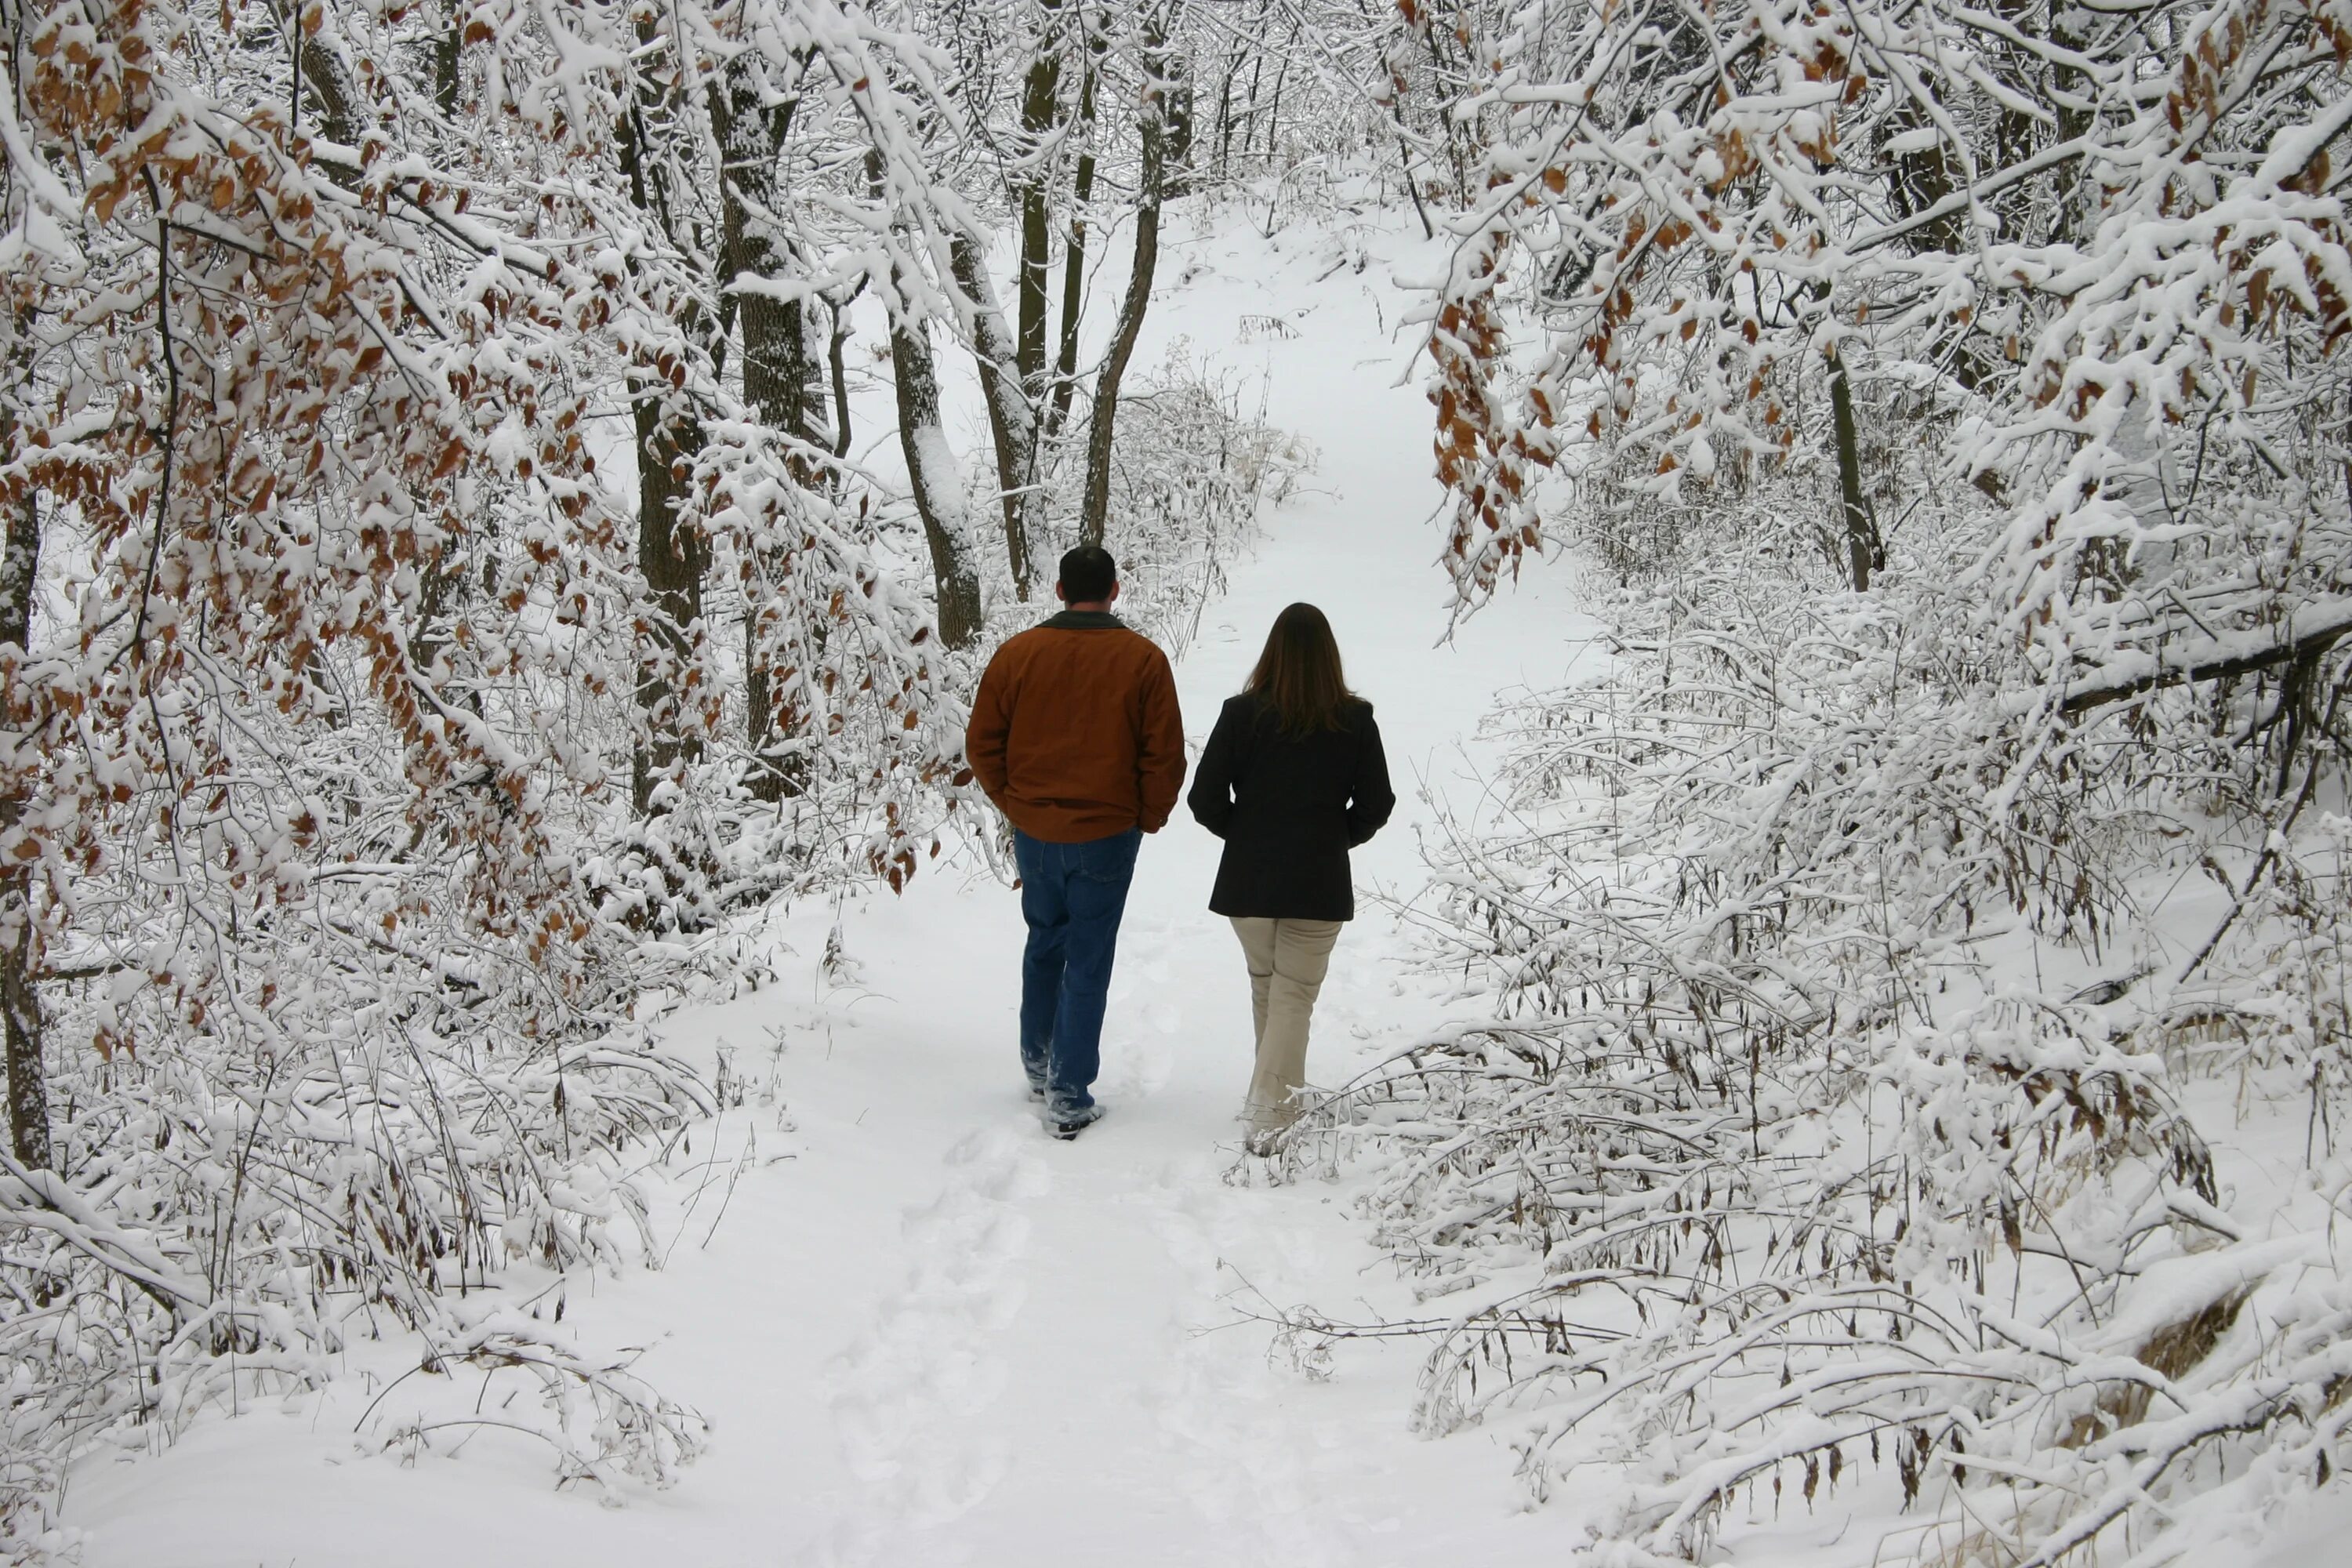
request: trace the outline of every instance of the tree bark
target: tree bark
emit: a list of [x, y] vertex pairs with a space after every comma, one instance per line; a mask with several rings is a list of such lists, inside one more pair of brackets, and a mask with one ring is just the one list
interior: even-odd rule
[[[280, 27], [292, 40], [295, 121], [299, 129], [300, 99], [307, 93], [318, 106], [320, 130], [325, 141], [341, 147], [354, 147], [360, 138], [355, 106], [358, 94], [341, 57], [303, 26], [302, 16], [316, 0], [287, 0], [274, 11]], [[454, 52], [451, 66], [454, 96]]]
[[995, 452], [1005, 541], [1017, 600], [1030, 600], [1035, 574], [1031, 553], [1029, 521], [1034, 510], [1033, 459], [1038, 432], [1035, 408], [1026, 395], [1019, 371], [1016, 346], [987, 274], [984, 254], [975, 237], [960, 233], [950, 241], [950, 268], [970, 311], [970, 330]]
[[1221, 184], [1228, 176], [1231, 136], [1234, 123], [1233, 106], [1233, 88], [1241, 58], [1237, 50], [1227, 61], [1220, 93], [1217, 127], [1217, 178]]
[[702, 531], [677, 515], [689, 487], [685, 471], [703, 443], [699, 422], [667, 407], [667, 384], [657, 382], [639, 393], [633, 408], [637, 443], [639, 509], [638, 566], [650, 601], [645, 616], [648, 646], [640, 662], [636, 698], [651, 721], [652, 739], [635, 752], [632, 794], [638, 814], [647, 814], [656, 776], [699, 752], [677, 710], [678, 694], [668, 668], [692, 656], [693, 627], [701, 618], [709, 550]]
[[[29, 863], [9, 856], [0, 878], [0, 1015], [4, 1015], [11, 1148], [17, 1161], [30, 1169], [49, 1168], [53, 1163], [44, 1058], [44, 1020], [36, 984], [39, 961], [38, 933], [32, 903], [33, 881]], [[0, 647], [14, 647], [20, 658], [28, 647], [42, 526], [37, 499], [28, 493], [9, 510], [5, 557], [0, 557]], [[21, 782], [0, 797], [0, 837], [20, 823], [28, 802]]]
[[1827, 350], [1830, 365], [1829, 386], [1840, 485], [1842, 519], [1851, 583], [1854, 592], [1867, 591], [1873, 568], [1883, 563], [1883, 547], [1864, 494], [1851, 390], [1841, 353], [1833, 342]]
[[2264, 644], [2234, 647], [2210, 641], [2176, 648], [2122, 672], [2107, 672], [2068, 685], [2061, 710], [2071, 717], [2164, 688], [2235, 678], [2281, 665], [2313, 666], [2352, 632], [2352, 598], [2304, 605]]
[[857, 288], [838, 302], [828, 297], [830, 321], [827, 355], [835, 416], [832, 454], [837, 458], [846, 458], [852, 437], [851, 412], [845, 369], [845, 350], [851, 332], [847, 316], [848, 307], [865, 285], [862, 279]]
[[890, 340], [901, 447], [932, 563], [936, 596], [936, 616], [941, 637], [948, 648], [961, 650], [977, 643], [982, 625], [980, 584], [968, 552], [967, 499], [942, 426], [935, 363], [921, 323], [905, 321], [893, 315]]
[[1042, 449], [1055, 443], [1066, 421], [1076, 389], [1088, 228], [1087, 209], [1092, 196], [1097, 165], [1093, 133], [1096, 119], [1102, 38], [1099, 29], [1090, 26], [1077, 111], [1077, 133], [1081, 141], [1073, 185], [1071, 219], [1066, 242], [1060, 338], [1051, 395], [1038, 447]]
[[[742, 382], [745, 398], [762, 424], [800, 442], [831, 449], [831, 433], [817, 429], [822, 402], [816, 362], [810, 350], [803, 300], [778, 298], [762, 287], [786, 274], [788, 257], [774, 226], [782, 199], [776, 171], [799, 100], [794, 95], [776, 103], [764, 103], [759, 57], [748, 50], [730, 62], [709, 90], [710, 111], [720, 155], [722, 292], [735, 311], [742, 346]], [[779, 748], [770, 670], [761, 652], [756, 619], [743, 616], [746, 742], [753, 763], [746, 784], [754, 798], [771, 802], [801, 793], [804, 770]], [[821, 482], [813, 464], [796, 456], [789, 464], [793, 481], [807, 489]]]
[[1043, 399], [1046, 352], [1051, 233], [1047, 168], [1043, 155], [1045, 144], [1058, 117], [1062, 61], [1061, 0], [1037, 0], [1041, 20], [1025, 79], [1021, 116], [1020, 170], [1014, 194], [1020, 216], [1020, 251], [1016, 279], [1017, 339], [1016, 359], [1023, 387], [1034, 408]]
[[434, 40], [435, 81], [434, 93], [436, 104], [444, 119], [454, 126], [458, 110], [463, 37], [462, 27], [454, 2], [444, 6], [443, 24]]
[[[640, 366], [631, 392], [638, 485], [637, 565], [646, 592], [635, 696], [648, 721], [648, 738], [634, 750], [633, 802], [640, 816], [649, 812], [656, 777], [698, 751], [680, 714], [670, 668], [692, 653], [693, 628], [701, 619], [709, 547], [699, 528], [679, 519], [679, 506], [688, 494], [690, 464], [704, 444], [701, 425], [690, 409], [673, 405], [674, 388], [653, 366]], [[659, 168], [643, 144], [646, 100], [654, 89], [641, 82], [638, 100], [622, 124], [620, 153], [635, 204], [667, 230], [670, 211]], [[683, 323], [689, 342], [705, 336], [708, 322], [693, 318]]]
[[[933, 568], [936, 619], [944, 645], [958, 651], [976, 644], [983, 623], [980, 584], [971, 554], [970, 506], [941, 421], [936, 366], [923, 321], [908, 318], [905, 277], [894, 264], [887, 311], [901, 448]], [[868, 153], [868, 177], [878, 199], [883, 188], [879, 154]], [[1003, 431], [998, 430], [999, 463], [1004, 460]], [[998, 424], [999, 412], [991, 401], [992, 426]]]
[[1150, 301], [1158, 247], [1160, 219], [1167, 176], [1167, 107], [1173, 82], [1173, 63], [1166, 47], [1165, 19], [1156, 11], [1146, 20], [1142, 62], [1147, 82], [1139, 121], [1142, 156], [1137, 203], [1133, 266], [1109, 353], [1097, 383], [1088, 441], [1079, 535], [1082, 543], [1102, 545], [1106, 533], [1110, 471], [1118, 394]]
[[747, 52], [729, 64], [709, 99], [720, 153], [722, 289], [736, 300], [743, 353], [744, 396], [763, 423], [803, 441], [814, 438], [817, 369], [807, 344], [803, 301], [778, 298], [761, 288], [786, 273], [788, 258], [774, 226], [782, 200], [777, 167], [797, 106], [797, 97], [764, 105], [756, 57]]

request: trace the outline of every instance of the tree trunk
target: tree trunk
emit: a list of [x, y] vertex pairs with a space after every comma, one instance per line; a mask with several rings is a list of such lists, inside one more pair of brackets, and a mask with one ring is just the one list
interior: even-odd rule
[[[1244, 160], [1248, 157], [1255, 135], [1264, 54], [1256, 51], [1252, 57], [1252, 77], [1248, 91], [1245, 118], [1241, 125], [1241, 139]], [[1265, 10], [1262, 5], [1258, 20], [1258, 29], [1262, 35], [1266, 21]]]
[[53, 1163], [43, 1049], [44, 1021], [36, 986], [37, 945], [31, 912], [22, 895], [23, 872], [10, 872], [5, 896], [7, 916], [13, 926], [0, 952], [0, 1010], [5, 1014], [5, 1046], [12, 1152], [20, 1163], [31, 1169], [48, 1168]]
[[797, 107], [797, 98], [766, 105], [748, 52], [728, 66], [723, 82], [711, 88], [711, 103], [721, 158], [721, 286], [737, 302], [743, 354], [744, 397], [765, 425], [803, 441], [814, 439], [817, 368], [807, 343], [802, 300], [778, 299], [757, 286], [773, 282], [789, 269], [773, 225], [783, 198], [777, 181], [778, 162]]
[[698, 527], [680, 521], [677, 510], [689, 490], [685, 470], [703, 444], [699, 422], [667, 408], [667, 384], [656, 381], [639, 392], [633, 409], [637, 444], [639, 509], [638, 566], [650, 601], [645, 616], [647, 647], [640, 661], [637, 699], [650, 720], [651, 740], [636, 751], [633, 773], [634, 802], [640, 816], [648, 812], [654, 780], [679, 762], [699, 753], [678, 710], [678, 696], [668, 669], [692, 656], [693, 628], [702, 616], [704, 579], [709, 568], [709, 543]]
[[[943, 429], [935, 363], [922, 321], [908, 318], [904, 276], [894, 265], [887, 310], [901, 447], [933, 567], [937, 622], [945, 646], [961, 651], [977, 642], [983, 622], [979, 580], [970, 552], [971, 528], [966, 492]], [[883, 191], [879, 153], [868, 153], [868, 176], [877, 199]], [[1005, 440], [998, 429], [999, 460], [1004, 461]], [[991, 401], [992, 426], [998, 426], [999, 413]]]
[[436, 104], [443, 117], [454, 128], [458, 110], [461, 59], [463, 45], [462, 22], [457, 16], [454, 1], [444, 7], [443, 24], [435, 37], [434, 49], [435, 79], [434, 91]]
[[863, 279], [847, 297], [838, 301], [827, 299], [830, 319], [827, 353], [835, 418], [832, 454], [837, 458], [845, 458], [851, 445], [852, 434], [851, 408], [845, 374], [845, 348], [851, 333], [846, 309], [864, 286]]
[[[11, 1146], [17, 1162], [31, 1169], [49, 1168], [53, 1161], [44, 1058], [44, 1020], [36, 987], [40, 950], [32, 903], [33, 881], [29, 863], [11, 856], [0, 879], [0, 1015], [4, 1015]], [[28, 493], [9, 513], [5, 558], [0, 558], [0, 646], [12, 646], [22, 654], [29, 646], [41, 528], [37, 500]], [[0, 797], [0, 836], [15, 828], [28, 804], [21, 783]]]
[[[823, 407], [816, 363], [809, 349], [803, 301], [779, 299], [761, 288], [783, 275], [788, 258], [773, 227], [782, 198], [777, 181], [777, 165], [797, 107], [797, 97], [763, 104], [763, 78], [753, 69], [759, 58], [748, 51], [730, 61], [708, 99], [721, 157], [721, 288], [737, 315], [743, 353], [741, 371], [744, 396], [762, 424], [798, 441], [830, 448], [830, 434], [819, 431], [813, 414]], [[779, 749], [769, 665], [761, 649], [757, 620], [748, 612], [743, 618], [746, 741], [752, 763], [746, 786], [754, 798], [771, 802], [799, 794], [804, 786], [804, 767]], [[806, 488], [821, 482], [813, 463], [797, 457], [789, 464], [793, 481]]]
[[1016, 360], [1024, 389], [1034, 408], [1043, 399], [1049, 300], [1048, 268], [1051, 237], [1047, 168], [1042, 153], [1057, 118], [1062, 62], [1061, 0], [1038, 0], [1039, 27], [1025, 80], [1021, 116], [1021, 139], [1017, 151], [1021, 173], [1015, 185], [1015, 203], [1020, 215], [1020, 251], [1016, 279], [1017, 341]]
[[1239, 67], [1240, 56], [1237, 51], [1228, 61], [1221, 89], [1218, 113], [1217, 178], [1221, 185], [1228, 177], [1231, 137], [1234, 124], [1233, 105], [1233, 86]]
[[940, 633], [948, 648], [961, 650], [977, 643], [982, 625], [980, 584], [968, 552], [968, 523], [966, 496], [941, 423], [939, 389], [932, 353], [921, 322], [907, 322], [893, 314], [890, 340], [901, 446], [932, 562]]
[[1192, 193], [1192, 151], [1195, 134], [1195, 84], [1190, 78], [1179, 78], [1170, 82], [1162, 110], [1163, 131], [1163, 152], [1162, 200], [1183, 196]]
[[1864, 494], [1852, 395], [1840, 350], [1832, 343], [1827, 350], [1830, 365], [1829, 385], [1839, 477], [1843, 530], [1852, 587], [1857, 592], [1867, 591], [1873, 568], [1883, 563], [1883, 547]]
[[[1266, 122], [1265, 151], [1268, 169], [1276, 171], [1278, 181], [1280, 165], [1276, 153], [1280, 110], [1286, 80], [1287, 68], [1293, 50], [1286, 47], [1283, 52], [1270, 103]], [[1296, 43], [1297, 31], [1295, 23], [1290, 42]]]
[[1079, 535], [1083, 543], [1100, 545], [1105, 539], [1113, 439], [1119, 389], [1149, 305], [1158, 247], [1160, 218], [1167, 175], [1167, 110], [1169, 96], [1175, 86], [1172, 62], [1166, 47], [1165, 20], [1157, 10], [1146, 20], [1142, 63], [1147, 83], [1139, 121], [1142, 156], [1138, 195], [1133, 266], [1108, 355], [1097, 380], [1092, 413]]
[[1064, 426], [1074, 397], [1083, 301], [1087, 231], [1087, 205], [1091, 201], [1097, 169], [1096, 149], [1093, 143], [1102, 42], [1100, 30], [1090, 27], [1077, 112], [1077, 133], [1081, 141], [1073, 186], [1071, 220], [1066, 243], [1061, 330], [1050, 404], [1045, 413], [1040, 448], [1054, 444]]
[[320, 131], [324, 140], [340, 147], [355, 147], [360, 134], [353, 106], [358, 95], [341, 58], [302, 26], [302, 16], [317, 0], [286, 0], [274, 10], [281, 31], [293, 39], [291, 68], [294, 89], [294, 123], [299, 129], [301, 98], [307, 93], [318, 106]]
[[2352, 634], [2352, 597], [2308, 602], [2296, 607], [2284, 621], [2256, 633], [2269, 641], [2217, 639], [2180, 627], [2178, 635], [2157, 638], [2156, 655], [2119, 660], [2116, 667], [2094, 671], [2066, 687], [2061, 708], [2070, 718], [2159, 689], [2234, 679], [2283, 665], [2304, 671], [2305, 680], [2324, 657]]
[[[649, 812], [655, 782], [677, 764], [700, 754], [697, 726], [688, 724], [672, 671], [693, 656], [696, 630], [702, 618], [710, 547], [698, 523], [679, 514], [690, 493], [690, 470], [705, 442], [698, 410], [654, 365], [640, 363], [630, 384], [639, 494], [637, 562], [645, 589], [636, 694], [648, 733], [633, 756], [633, 799], [640, 816]], [[618, 132], [618, 151], [634, 204], [687, 255], [693, 251], [679, 237], [666, 166], [648, 145], [649, 111], [684, 108], [655, 78], [641, 76]], [[689, 304], [677, 322], [685, 349], [701, 348], [719, 361], [723, 327]], [[656, 39], [650, 21], [641, 21], [636, 31], [641, 44], [650, 47]]]
[[970, 310], [970, 331], [995, 451], [1006, 545], [1017, 600], [1029, 601], [1034, 578], [1028, 524], [1034, 509], [1033, 458], [1038, 433], [1035, 406], [1028, 399], [1020, 374], [1016, 347], [987, 273], [984, 255], [976, 237], [960, 233], [950, 242], [950, 268]]

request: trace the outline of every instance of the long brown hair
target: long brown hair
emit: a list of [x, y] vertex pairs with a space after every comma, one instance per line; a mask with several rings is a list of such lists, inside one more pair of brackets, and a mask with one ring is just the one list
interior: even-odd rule
[[1244, 694], [1256, 698], [1286, 733], [1300, 734], [1342, 728], [1344, 710], [1358, 700], [1346, 685], [1339, 651], [1326, 616], [1313, 605], [1301, 602], [1290, 605], [1276, 617], [1260, 658], [1244, 685]]

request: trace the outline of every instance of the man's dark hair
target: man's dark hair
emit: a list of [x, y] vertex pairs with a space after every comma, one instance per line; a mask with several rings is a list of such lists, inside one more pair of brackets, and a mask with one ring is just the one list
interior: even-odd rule
[[1108, 600], [1117, 581], [1117, 564], [1109, 552], [1099, 545], [1081, 544], [1066, 552], [1059, 562], [1058, 575], [1064, 600], [1069, 604], [1094, 603]]

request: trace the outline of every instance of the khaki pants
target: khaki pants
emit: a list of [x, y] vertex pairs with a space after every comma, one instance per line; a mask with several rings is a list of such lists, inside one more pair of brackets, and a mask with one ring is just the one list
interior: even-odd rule
[[1237, 917], [1231, 920], [1243, 948], [1251, 977], [1255, 1033], [1255, 1064], [1244, 1111], [1254, 1129], [1268, 1130], [1286, 1126], [1299, 1113], [1295, 1095], [1303, 1087], [1311, 1013], [1343, 921]]

